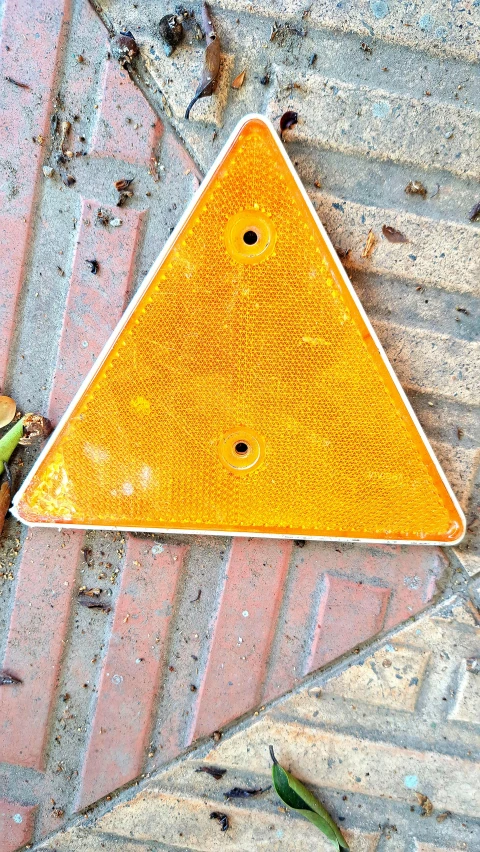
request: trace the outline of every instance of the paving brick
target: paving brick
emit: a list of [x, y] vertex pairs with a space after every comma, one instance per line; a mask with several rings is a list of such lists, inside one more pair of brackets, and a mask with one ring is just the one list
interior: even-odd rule
[[[476, 786], [478, 765], [473, 757], [480, 739], [461, 735], [472, 728], [466, 722], [447, 722], [447, 703], [442, 698], [456, 680], [460, 658], [478, 646], [477, 631], [460, 600], [453, 599], [442, 606], [433, 617], [426, 615], [385, 641], [377, 651], [346, 662], [340, 671], [322, 675], [265, 711], [263, 715], [226, 732], [218, 745], [203, 744], [151, 778], [145, 787], [118, 804], [106, 806], [94, 813], [87, 827], [55, 836], [42, 848], [96, 850], [96, 840], [101, 838], [105, 852], [116, 849], [122, 839], [158, 843], [170, 849], [211, 850], [223, 848], [227, 838], [232, 848], [248, 852], [267, 846], [284, 850], [332, 848], [307, 822], [281, 810], [273, 789], [246, 801], [224, 801], [224, 792], [233, 786], [266, 788], [271, 781], [268, 743], [273, 743], [277, 757], [317, 794], [340, 824], [353, 851], [387, 848], [397, 852], [444, 852], [448, 849], [472, 852], [478, 848], [478, 813], [480, 802]], [[220, 809], [229, 815], [230, 828], [226, 839], [209, 822], [209, 812]], [[428, 795], [434, 807], [430, 820], [422, 816], [416, 793]], [[209, 764], [228, 770], [220, 782], [197, 769]], [[419, 685], [413, 685], [414, 701], [401, 682], [418, 678]], [[450, 814], [438, 823], [436, 817], [448, 810]]]
[[139, 775], [145, 758], [145, 749], [152, 722], [152, 713], [157, 692], [160, 687], [159, 678], [162, 666], [165, 662], [165, 646], [172, 616], [177, 584], [185, 552], [185, 546], [168, 545], [160, 552], [153, 552], [151, 543], [139, 538], [128, 537], [127, 547], [119, 597], [116, 605], [112, 629], [98, 689], [98, 696], [84, 766], [78, 806], [84, 807]]
[[224, 586], [222, 593], [206, 670], [199, 697], [194, 730], [194, 738], [210, 733], [253, 707], [259, 702], [281, 600], [281, 594], [293, 543], [272, 540], [234, 539]]
[[[423, 751], [379, 741], [322, 730], [292, 722], [262, 721], [252, 728], [247, 743], [241, 736], [233, 737], [217, 748], [208, 758], [224, 766], [238, 767], [247, 764], [251, 772], [267, 773], [269, 764], [267, 744], [272, 744], [280, 761], [291, 769], [292, 773], [312, 784], [314, 781], [322, 787], [384, 798], [410, 803], [413, 798], [409, 778], [415, 778], [414, 787], [421, 792], [426, 791], [438, 810], [449, 810], [477, 818], [480, 812], [478, 792], [480, 781], [480, 766], [472, 759], [461, 759], [437, 752]], [[340, 755], [348, 755], [348, 760], [338, 759]], [[308, 769], [303, 757], [308, 753]]]
[[[140, 840], [157, 840], [171, 847], [180, 847], [206, 852], [224, 849], [225, 840], [216, 824], [213, 828], [209, 813], [219, 809], [228, 813], [230, 824], [228, 835], [228, 848], [241, 852], [247, 849], [260, 849], [266, 847], [276, 850], [295, 847], [299, 852], [311, 852], [313, 841], [316, 849], [327, 852], [332, 846], [321, 833], [315, 831], [308, 822], [279, 812], [276, 802], [264, 809], [265, 797], [262, 797], [262, 805], [253, 810], [231, 802], [227, 805], [214, 798], [192, 798], [165, 791], [157, 791], [147, 794], [137, 801], [131, 815], [125, 807], [106, 815], [97, 823], [96, 830], [127, 837], [132, 834]], [[379, 832], [356, 832], [345, 832], [347, 840], [357, 852], [374, 852], [378, 844]]]
[[290, 134], [296, 139], [347, 152], [359, 152], [370, 157], [417, 164], [435, 162], [438, 167], [466, 177], [478, 177], [479, 171], [473, 155], [480, 126], [478, 113], [472, 110], [459, 109], [452, 105], [432, 103], [427, 96], [423, 101], [394, 94], [384, 89], [371, 89], [357, 88], [340, 80], [324, 78], [315, 72], [299, 74], [297, 82], [302, 94], [289, 88], [289, 72], [279, 68], [276, 73], [279, 95], [269, 103], [268, 112], [271, 117], [280, 115], [287, 109], [298, 110], [299, 120]]
[[426, 650], [395, 645], [395, 654], [383, 648], [377, 652], [361, 666], [355, 666], [346, 670], [343, 674], [329, 682], [323, 690], [326, 694], [331, 693], [344, 696], [350, 700], [357, 700], [380, 707], [390, 707], [396, 711], [414, 713], [419, 695], [422, 688], [426, 669], [431, 653]]
[[[290, 689], [308, 672], [317, 665], [313, 648], [318, 647], [318, 656], [324, 662], [333, 660], [347, 649], [346, 640], [350, 649], [365, 636], [363, 618], [369, 612], [371, 630], [380, 630], [385, 617], [385, 628], [391, 628], [425, 605], [434, 593], [436, 576], [441, 572], [442, 556], [437, 552], [397, 547], [344, 548], [307, 542], [304, 548], [294, 550], [282, 608], [282, 617], [277, 626], [277, 634], [266, 675], [262, 701], [270, 700], [280, 694], [287, 684]], [[334, 589], [330, 604], [335, 609], [328, 614], [324, 645], [318, 645], [321, 631], [318, 613], [329, 602], [326, 593], [330, 585]], [[364, 590], [374, 590], [372, 604], [378, 608], [369, 611], [369, 599]], [[386, 601], [388, 607], [382, 610]], [[354, 612], [358, 617], [352, 620]]]
[[480, 703], [480, 679], [478, 671], [474, 672], [467, 671], [463, 665], [454, 708], [450, 714], [450, 719], [466, 722], [470, 724], [480, 726], [480, 721], [479, 711]]
[[[320, 601], [315, 632], [307, 665], [307, 671], [313, 671], [350, 649], [354, 645], [362, 642], [382, 629], [391, 592], [389, 588], [364, 584], [360, 585], [355, 582], [327, 575], [325, 577], [325, 587]], [[349, 623], [348, 635], [345, 629], [345, 616], [348, 611]]]
[[101, 84], [101, 92], [96, 124], [93, 132], [90, 152], [93, 156], [118, 158], [129, 163], [141, 163], [150, 167], [162, 130], [162, 124], [150, 107], [140, 91], [134, 84], [126, 70], [120, 68], [119, 64], [113, 60], [106, 62], [104, 74]]
[[[64, 22], [68, 20], [69, 0], [45, 0], [40, 8], [34, 9], [20, 0], [6, 0], [3, 7], [0, 40], [0, 79], [2, 83], [0, 138], [5, 175], [1, 189], [0, 242], [10, 250], [2, 252], [2, 299], [0, 303], [0, 326], [2, 330], [2, 341], [0, 345], [0, 386], [4, 384], [10, 347], [15, 327], [15, 312], [27, 265], [33, 222], [32, 218], [37, 194], [37, 180], [43, 157], [42, 139], [47, 140], [57, 62], [64, 43]], [[9, 77], [28, 86], [21, 88], [8, 81]]]
[[35, 812], [35, 806], [26, 806], [4, 800], [0, 800], [0, 852], [14, 852], [15, 849], [28, 843], [32, 837]]
[[[112, 207], [92, 199], [82, 199], [81, 222], [74, 255], [72, 274], [65, 307], [64, 317], [53, 386], [49, 403], [49, 417], [56, 424], [62, 415], [121, 317], [132, 282], [133, 271], [144, 215], [141, 211]], [[101, 209], [109, 219], [121, 218], [121, 227], [101, 226], [97, 214]], [[98, 273], [93, 275], [88, 260], [94, 260], [98, 262]]]
[[[395, 43], [404, 44], [417, 50], [435, 51], [441, 54], [466, 57], [472, 60], [476, 58], [475, 48], [479, 35], [479, 25], [474, 16], [473, 9], [465, 6], [452, 8], [427, 0], [421, 7], [381, 2], [357, 3], [353, 0], [348, 0], [340, 5], [326, 0], [316, 0], [310, 9], [307, 19], [308, 25], [331, 29], [335, 31], [354, 31], [362, 37], [373, 37]], [[302, 15], [306, 7], [303, 0], [243, 0], [222, 0], [221, 7], [238, 12], [244, 12], [280, 18], [295, 18], [305, 23]]]
[[[478, 280], [477, 259], [480, 248], [480, 231], [472, 226], [445, 221], [438, 222], [426, 217], [396, 210], [360, 204], [313, 190], [312, 194], [314, 205], [336, 248], [349, 255], [343, 259], [347, 269], [364, 269], [382, 275], [392, 275], [414, 281], [421, 285], [429, 284], [459, 293], [478, 293]], [[382, 237], [382, 227], [385, 223], [407, 235], [409, 242], [405, 244], [392, 244]], [[369, 258], [361, 258], [369, 230], [374, 232], [378, 240], [375, 249]]]
[[44, 753], [50, 722], [50, 712], [53, 708], [70, 615], [72, 591], [84, 533], [77, 531], [59, 531], [47, 530], [30, 530], [24, 545], [3, 664], [3, 668], [13, 674], [23, 682], [19, 685], [0, 690], [0, 703], [1, 756], [3, 761], [39, 770], [44, 769]]
[[[157, 37], [155, 48], [150, 47], [146, 55], [147, 66], [164, 95], [173, 116], [183, 122], [186, 109], [194, 95], [202, 72], [203, 60], [202, 50], [177, 52], [170, 60], [163, 55], [163, 47], [159, 42]], [[221, 127], [228, 96], [235, 56], [223, 53], [221, 59], [221, 64], [215, 98], [206, 98], [199, 101], [192, 108], [190, 119], [193, 123], [205, 123]], [[149, 43], [155, 40], [156, 32], [153, 39], [149, 36]]]

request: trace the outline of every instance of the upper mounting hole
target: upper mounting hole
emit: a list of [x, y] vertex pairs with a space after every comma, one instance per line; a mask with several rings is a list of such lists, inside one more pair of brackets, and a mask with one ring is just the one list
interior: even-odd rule
[[256, 232], [252, 230], [249, 230], [244, 233], [243, 238], [244, 242], [248, 245], [254, 245], [258, 240], [258, 236]]
[[246, 442], [242, 441], [239, 441], [235, 443], [235, 452], [240, 455], [244, 455], [248, 452], [249, 448], [249, 446]]

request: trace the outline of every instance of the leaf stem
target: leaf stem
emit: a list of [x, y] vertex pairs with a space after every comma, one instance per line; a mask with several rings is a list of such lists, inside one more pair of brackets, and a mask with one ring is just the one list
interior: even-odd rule
[[278, 765], [278, 762], [276, 758], [274, 752], [273, 747], [271, 744], [269, 747], [270, 756], [274, 765]]

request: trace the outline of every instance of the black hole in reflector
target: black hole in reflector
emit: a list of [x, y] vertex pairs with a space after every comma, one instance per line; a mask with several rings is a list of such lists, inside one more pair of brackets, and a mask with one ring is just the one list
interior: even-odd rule
[[255, 231], [249, 230], [244, 233], [243, 238], [244, 242], [248, 245], [254, 245], [258, 240], [258, 236]]

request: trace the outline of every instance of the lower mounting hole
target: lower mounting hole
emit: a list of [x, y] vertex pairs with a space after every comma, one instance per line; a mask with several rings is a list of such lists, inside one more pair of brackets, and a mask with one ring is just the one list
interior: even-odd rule
[[258, 240], [258, 236], [256, 232], [252, 230], [249, 230], [244, 233], [243, 238], [244, 242], [248, 245], [254, 245]]
[[235, 445], [235, 452], [239, 455], [244, 455], [248, 452], [249, 448], [249, 446], [246, 442], [242, 441], [238, 441]]

